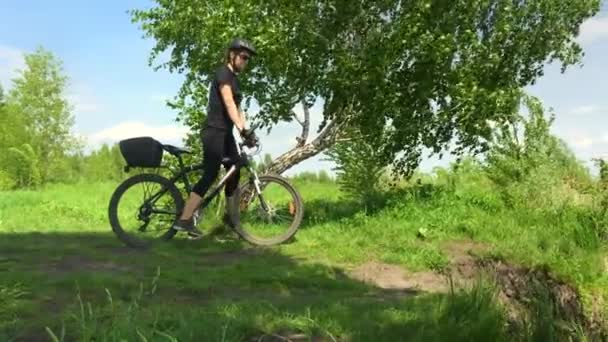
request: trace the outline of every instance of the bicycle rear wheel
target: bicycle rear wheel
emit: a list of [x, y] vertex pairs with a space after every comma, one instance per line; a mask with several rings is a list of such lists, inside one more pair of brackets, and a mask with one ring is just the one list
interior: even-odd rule
[[235, 230], [242, 238], [255, 245], [269, 246], [283, 243], [295, 235], [302, 221], [304, 211], [303, 202], [299, 193], [288, 181], [281, 177], [270, 175], [259, 176], [260, 183], [259, 187], [261, 191], [257, 191], [254, 182], [250, 181], [241, 186], [229, 204], [229, 213]]
[[166, 178], [156, 174], [138, 174], [126, 180], [118, 186], [111, 198], [108, 211], [109, 219], [112, 229], [119, 239], [129, 246], [134, 247], [149, 247], [156, 241], [166, 241], [172, 238], [177, 232], [171, 227], [179, 217], [184, 205], [183, 199], [178, 189]]

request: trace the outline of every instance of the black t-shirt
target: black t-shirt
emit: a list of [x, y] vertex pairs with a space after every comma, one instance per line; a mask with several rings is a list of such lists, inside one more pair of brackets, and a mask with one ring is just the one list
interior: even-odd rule
[[233, 123], [229, 116], [225, 105], [221, 96], [219, 88], [220, 84], [227, 84], [231, 86], [233, 95], [237, 108], [240, 108], [242, 97], [238, 80], [235, 74], [229, 69], [227, 65], [223, 65], [216, 70], [215, 77], [210, 86], [207, 119], [206, 126], [223, 129], [232, 130], [234, 124]]

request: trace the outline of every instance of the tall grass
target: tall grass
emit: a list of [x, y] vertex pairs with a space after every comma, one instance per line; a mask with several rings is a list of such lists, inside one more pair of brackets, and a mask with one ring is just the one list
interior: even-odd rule
[[[560, 338], [556, 331], [552, 303], [546, 296], [535, 300], [532, 313], [522, 325], [513, 326], [505, 307], [497, 301], [497, 287], [481, 278], [469, 287], [461, 289], [452, 288], [446, 295], [430, 295], [413, 298], [406, 301], [398, 300], [393, 305], [386, 307], [374, 302], [364, 302], [358, 317], [341, 305], [308, 305], [297, 313], [290, 313], [286, 308], [267, 303], [253, 301], [229, 304], [207, 304], [207, 309], [190, 307], [176, 312], [174, 308], [159, 306], [159, 300], [164, 301], [155, 290], [158, 285], [160, 272], [155, 277], [147, 284], [141, 283], [129, 301], [116, 300], [109, 290], [105, 288], [105, 299], [92, 304], [78, 292], [71, 310], [65, 316], [63, 324], [44, 328], [53, 341], [78, 340], [114, 341], [125, 340], [151, 341], [156, 340], [178, 341], [202, 338], [215, 341], [272, 340], [288, 340], [297, 336], [333, 341], [343, 340], [366, 341], [381, 337], [388, 340], [429, 341], [514, 341], [556, 341]], [[575, 325], [569, 328], [579, 332], [579, 337], [584, 338], [580, 327]]]
[[[583, 328], [559, 320], [552, 302], [541, 293], [531, 305], [532, 315], [513, 330], [510, 316], [497, 300], [496, 288], [487, 283], [445, 294], [419, 294], [414, 297], [374, 288], [349, 277], [347, 271], [370, 260], [398, 265], [412, 272], [424, 270], [442, 271], [452, 262], [449, 245], [474, 242], [487, 250], [483, 256], [531, 268], [547, 269], [581, 293], [587, 315], [608, 316], [607, 237], [608, 177], [593, 178], [560, 141], [549, 136], [548, 123], [536, 103], [530, 102], [531, 113], [521, 130], [499, 133], [486, 159], [465, 158], [458, 163], [401, 181], [397, 187], [379, 187], [364, 201], [320, 174], [304, 174], [291, 179], [304, 198], [306, 215], [294, 242], [254, 255], [237, 256], [246, 247], [226, 239], [210, 239], [198, 244], [185, 243], [179, 236], [156, 252], [136, 257], [107, 253], [121, 244], [112, 234], [107, 221], [107, 203], [118, 181], [46, 186], [36, 191], [0, 192], [0, 247], [7, 259], [0, 258], [0, 267], [11, 271], [0, 273], [0, 322], [0, 336], [11, 336], [40, 320], [24, 319], [22, 315], [41, 315], [49, 329], [44, 333], [57, 341], [94, 337], [98, 340], [185, 340], [200, 339], [226, 341], [299, 334], [333, 340], [390, 340], [439, 341], [447, 339], [458, 341], [514, 340], [533, 341], [559, 340], [568, 336], [585, 338]], [[62, 316], [48, 310], [32, 294], [75, 298]], [[85, 261], [68, 272], [50, 269], [66, 257]], [[165, 273], [144, 280], [134, 269], [155, 270], [160, 264]], [[223, 253], [236, 253], [238, 262], [222, 261]], [[218, 252], [218, 261], [201, 264], [201, 259]], [[115, 264], [133, 267], [129, 272], [112, 271]], [[87, 262], [102, 269], [92, 275], [86, 271]], [[202, 228], [206, 230], [215, 223], [207, 216]], [[74, 297], [74, 280], [81, 286]], [[352, 170], [365, 170], [359, 165]]]

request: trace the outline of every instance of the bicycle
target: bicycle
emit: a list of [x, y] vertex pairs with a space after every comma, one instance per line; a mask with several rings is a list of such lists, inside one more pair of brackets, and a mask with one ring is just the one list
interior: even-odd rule
[[[161, 143], [151, 137], [137, 137], [119, 141], [120, 151], [126, 162], [125, 173], [134, 167], [149, 168], [168, 168], [173, 176], [168, 178], [157, 173], [140, 173], [124, 180], [115, 190], [110, 199], [108, 212], [110, 224], [113, 231], [122, 242], [131, 247], [148, 247], [157, 241], [167, 241], [173, 238], [177, 231], [171, 227], [180, 216], [184, 205], [182, 194], [176, 185], [179, 180], [183, 183], [186, 194], [190, 194], [192, 187], [187, 177], [191, 172], [202, 171], [204, 162], [185, 165], [182, 156], [193, 152], [175, 146]], [[252, 166], [253, 156], [260, 152], [262, 144], [256, 143], [256, 153], [247, 153], [244, 149], [245, 143], [241, 142], [237, 144], [239, 157], [236, 161], [224, 158], [221, 163], [231, 165], [226, 173], [204, 198], [197, 212], [202, 212], [220, 192], [229, 178], [239, 169], [246, 169], [249, 174], [248, 180], [240, 185], [227, 205], [227, 212], [224, 217], [224, 223], [242, 238], [252, 244], [262, 246], [270, 246], [284, 243], [295, 235], [302, 221], [304, 212], [303, 202], [300, 194], [287, 179], [280, 176], [267, 174], [259, 176]], [[150, 183], [161, 186], [157, 192], [144, 185], [143, 201], [140, 197], [132, 199], [125, 197], [127, 191], [145, 183]], [[151, 238], [140, 239], [127, 232], [124, 220], [137, 222], [137, 233], [150, 233]], [[174, 169], [161, 164], [164, 151], [177, 158], [178, 170]], [[119, 210], [119, 204], [133, 204], [134, 210], [122, 216]], [[290, 223], [284, 231], [278, 225], [279, 219], [289, 219]], [[157, 215], [159, 219], [156, 224], [150, 224]], [[263, 234], [255, 234], [254, 229], [261, 229]], [[200, 222], [195, 215], [195, 225]], [[278, 194], [282, 190], [286, 190], [286, 194]], [[278, 232], [278, 236], [266, 236]], [[271, 201], [279, 201], [273, 205]], [[164, 195], [169, 196], [161, 200]]]

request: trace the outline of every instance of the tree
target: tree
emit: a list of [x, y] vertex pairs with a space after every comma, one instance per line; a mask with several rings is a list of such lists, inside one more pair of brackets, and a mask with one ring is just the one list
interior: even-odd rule
[[593, 183], [589, 171], [576, 157], [565, 142], [551, 133], [551, 129], [556, 115], [544, 108], [540, 100], [532, 96], [524, 96], [522, 100], [522, 106], [527, 110], [508, 126], [494, 132], [490, 148], [482, 164], [486, 175], [489, 178], [508, 205], [519, 205], [531, 208], [561, 207], [566, 202], [574, 199], [572, 191], [587, 194]]
[[13, 86], [9, 93], [8, 102], [12, 109], [12, 116], [20, 118], [24, 125], [27, 136], [26, 141], [36, 154], [40, 171], [40, 180], [43, 184], [48, 179], [52, 164], [77, 148], [78, 144], [76, 140], [70, 133], [74, 120], [69, 104], [64, 95], [68, 77], [63, 74], [62, 63], [51, 53], [39, 47], [34, 53], [24, 55], [26, 68], [20, 71], [18, 77], [13, 80]]
[[40, 172], [43, 168], [40, 165], [34, 150], [29, 144], [24, 144], [18, 148], [16, 147], [12, 147], [8, 149], [8, 154], [10, 158], [10, 163], [7, 162], [6, 169], [14, 182], [14, 186], [19, 188], [24, 187], [34, 187], [39, 185], [41, 180], [40, 176]]
[[0, 89], [0, 189], [9, 189], [22, 184], [18, 180], [27, 178], [29, 176], [18, 175], [10, 170], [18, 170], [11, 167], [19, 161], [15, 158], [11, 149], [21, 147], [28, 141], [26, 131], [25, 124], [22, 117], [15, 111], [15, 106], [7, 102], [1, 87]]
[[[328, 0], [277, 1], [255, 0], [193, 0], [173, 1], [157, 0], [157, 7], [132, 11], [133, 21], [140, 24], [146, 36], [157, 40], [148, 61], [153, 64], [163, 52], [170, 52], [170, 60], [154, 66], [185, 74], [185, 81], [170, 106], [180, 111], [177, 118], [196, 130], [204, 119], [208, 83], [228, 41], [235, 36], [250, 37], [260, 50], [243, 82], [247, 106], [255, 99], [260, 107], [259, 120], [269, 129], [278, 122], [296, 120], [302, 124], [303, 130], [295, 147], [275, 160], [269, 170], [281, 173], [297, 163], [321, 152], [343, 137], [344, 127], [358, 130], [376, 147], [383, 163], [392, 163], [392, 169], [401, 174], [409, 174], [419, 163], [424, 146], [436, 154], [454, 144], [456, 154], [485, 151], [492, 132], [490, 121], [500, 127], [508, 124], [517, 111], [522, 88], [533, 83], [542, 75], [545, 61], [560, 61], [563, 69], [580, 61], [582, 50], [574, 39], [583, 21], [598, 12], [600, 0], [563, 1], [547, 0], [466, 0], [443, 1], [423, 0], [406, 1]], [[317, 99], [323, 102], [323, 121], [314, 139], [309, 139], [310, 123], [308, 109]], [[304, 105], [304, 118], [298, 118], [292, 110], [298, 102]]]
[[371, 205], [376, 199], [376, 195], [379, 194], [379, 181], [385, 169], [378, 149], [374, 146], [365, 142], [358, 132], [349, 132], [349, 136], [353, 139], [345, 142], [339, 142], [327, 149], [326, 153], [331, 161], [335, 162], [334, 170], [337, 176], [337, 181], [346, 194], [359, 201], [367, 207]]
[[104, 181], [111, 180], [115, 181], [123, 179], [125, 174], [123, 170], [124, 162], [118, 144], [114, 144], [110, 146], [104, 143], [100, 148], [94, 151], [89, 155], [83, 158], [83, 177], [89, 181]]
[[6, 104], [5, 101], [4, 91], [2, 86], [0, 83], [0, 110], [2, 110], [2, 109], [5, 105]]

